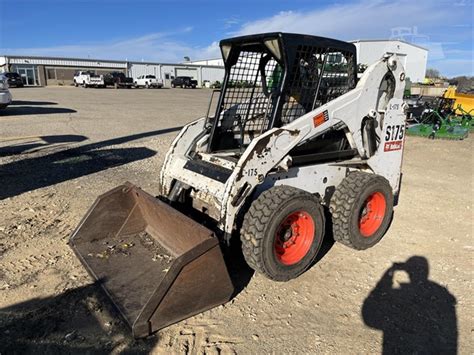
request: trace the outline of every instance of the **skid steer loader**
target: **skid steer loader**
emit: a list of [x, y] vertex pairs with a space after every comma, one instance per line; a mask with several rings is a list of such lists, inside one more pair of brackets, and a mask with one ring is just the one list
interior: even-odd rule
[[[161, 328], [228, 301], [235, 290], [220, 248], [233, 238], [240, 239], [244, 257], [250, 267], [272, 280], [285, 281], [295, 278], [311, 267], [319, 251], [325, 232], [326, 217], [331, 219], [333, 237], [336, 241], [356, 249], [366, 249], [376, 244], [388, 229], [400, 190], [402, 155], [404, 146], [405, 118], [403, 99], [405, 72], [396, 55], [388, 54], [367, 68], [358, 80], [355, 45], [349, 43], [315, 36], [281, 33], [268, 33], [221, 40], [220, 46], [225, 65], [225, 77], [215, 113], [187, 124], [174, 140], [166, 156], [160, 177], [161, 194], [157, 199], [127, 182], [98, 198], [71, 237], [71, 245], [82, 262], [103, 287], [131, 327], [136, 338], [145, 336]], [[204, 220], [214, 222], [204, 226]]]

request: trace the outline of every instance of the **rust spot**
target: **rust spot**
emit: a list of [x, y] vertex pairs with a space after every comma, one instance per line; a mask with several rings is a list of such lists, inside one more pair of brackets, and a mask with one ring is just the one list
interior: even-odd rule
[[257, 154], [257, 158], [264, 158], [271, 150], [272, 149], [267, 147], [265, 148], [264, 148], [262, 152], [259, 154]]
[[242, 172], [245, 170], [248, 161], [253, 160], [255, 157], [261, 159], [265, 157], [271, 150], [268, 146], [272, 138], [277, 136], [285, 130], [282, 129], [278, 129], [270, 135], [264, 137], [259, 140], [256, 144], [252, 152], [249, 156], [243, 163], [241, 169], [237, 175], [236, 180], [237, 182], [242, 178], [243, 174]]
[[268, 145], [273, 135], [268, 135], [270, 136], [267, 136], [258, 141], [256, 145], [255, 146], [254, 151], [257, 155], [261, 154]]

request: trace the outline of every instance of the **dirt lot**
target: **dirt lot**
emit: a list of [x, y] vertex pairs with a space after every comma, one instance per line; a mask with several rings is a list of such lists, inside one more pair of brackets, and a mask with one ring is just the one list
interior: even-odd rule
[[[98, 195], [127, 180], [157, 195], [157, 176], [167, 147], [181, 125], [205, 113], [210, 92], [203, 90], [103, 90], [72, 88], [12, 89], [16, 103], [0, 114], [0, 253], [0, 353], [23, 352], [38, 353], [133, 352], [217, 354], [224, 353], [340, 353], [420, 352], [473, 353], [473, 249], [472, 240], [473, 152], [472, 137], [464, 141], [433, 141], [408, 137], [406, 145], [402, 194], [391, 229], [379, 245], [361, 253], [326, 240], [325, 253], [314, 267], [299, 278], [287, 283], [274, 283], [240, 265], [238, 281], [243, 290], [227, 304], [172, 326], [145, 340], [134, 341], [129, 331], [73, 254], [67, 243], [69, 235]], [[19, 136], [43, 136], [39, 138], [4, 140]]]

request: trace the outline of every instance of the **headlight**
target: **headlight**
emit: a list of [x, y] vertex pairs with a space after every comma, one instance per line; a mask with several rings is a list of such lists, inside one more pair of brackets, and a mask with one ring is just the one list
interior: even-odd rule
[[0, 90], [6, 90], [8, 89], [8, 85], [7, 80], [3, 79], [0, 79]]

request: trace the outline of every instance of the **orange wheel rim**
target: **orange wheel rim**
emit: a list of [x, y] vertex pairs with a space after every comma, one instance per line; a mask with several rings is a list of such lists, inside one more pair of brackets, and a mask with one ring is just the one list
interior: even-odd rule
[[361, 208], [360, 212], [359, 221], [359, 228], [360, 232], [363, 237], [371, 237], [380, 227], [382, 223], [385, 216], [386, 210], [386, 200], [383, 194], [379, 192], [375, 192], [368, 196]]
[[292, 265], [297, 263], [305, 257], [310, 249], [314, 239], [315, 231], [315, 224], [313, 219], [306, 211], [297, 211], [287, 216], [281, 223], [276, 231], [274, 248], [277, 259], [284, 265]]

